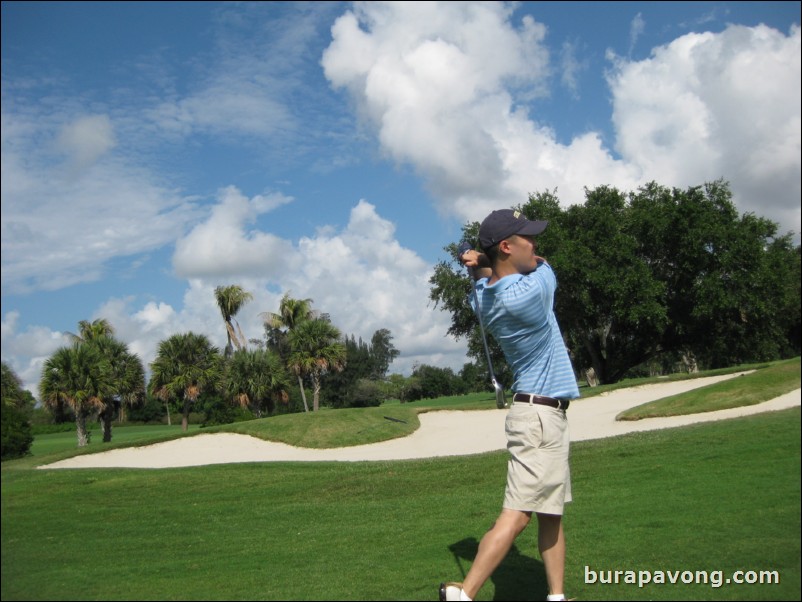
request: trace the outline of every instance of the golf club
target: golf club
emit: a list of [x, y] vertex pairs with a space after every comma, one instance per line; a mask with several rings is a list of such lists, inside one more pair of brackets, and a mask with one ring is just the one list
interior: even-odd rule
[[[482, 318], [474, 274], [473, 269], [469, 267], [467, 268], [472, 285], [472, 292], [476, 308], [476, 314], [478, 319], [492, 385], [494, 389], [496, 398], [496, 404], [499, 409], [505, 408], [507, 404], [503, 388], [496, 379], [494, 372]], [[472, 249], [471, 245], [466, 242], [462, 242], [458, 249], [458, 257], [460, 257], [467, 251]]]

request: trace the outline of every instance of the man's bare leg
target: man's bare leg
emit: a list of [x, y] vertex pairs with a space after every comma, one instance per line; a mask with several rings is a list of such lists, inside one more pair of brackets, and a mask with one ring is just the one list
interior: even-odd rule
[[561, 515], [543, 514], [538, 514], [538, 547], [543, 561], [550, 594], [562, 594], [564, 586], [565, 554], [566, 549]]
[[463, 583], [462, 589], [466, 595], [473, 599], [485, 582], [491, 575], [507, 554], [517, 536], [524, 530], [531, 518], [531, 513], [514, 510], [503, 509], [497, 520], [484, 536], [480, 542], [477, 555]]

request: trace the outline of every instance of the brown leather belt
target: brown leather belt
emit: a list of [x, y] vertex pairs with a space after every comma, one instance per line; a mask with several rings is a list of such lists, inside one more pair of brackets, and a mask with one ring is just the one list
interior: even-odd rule
[[522, 393], [516, 393], [513, 398], [513, 401], [519, 403], [525, 403], [543, 405], [559, 409], [564, 411], [568, 409], [570, 402], [569, 400], [565, 400], [532, 394]]

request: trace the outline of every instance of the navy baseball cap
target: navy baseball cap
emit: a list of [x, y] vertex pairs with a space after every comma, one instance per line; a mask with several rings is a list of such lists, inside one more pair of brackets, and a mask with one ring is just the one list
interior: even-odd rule
[[548, 225], [548, 221], [533, 221], [526, 218], [521, 212], [510, 209], [495, 210], [487, 216], [480, 226], [479, 231], [479, 241], [482, 248], [487, 249], [492, 247], [501, 241], [513, 235], [534, 236], [543, 232]]

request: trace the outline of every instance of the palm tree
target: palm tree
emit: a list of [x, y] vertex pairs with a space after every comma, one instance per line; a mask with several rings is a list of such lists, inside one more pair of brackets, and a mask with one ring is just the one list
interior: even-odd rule
[[189, 414], [194, 403], [205, 390], [214, 390], [220, 382], [222, 371], [222, 362], [218, 349], [211, 344], [206, 336], [190, 332], [174, 335], [160, 342], [156, 358], [151, 364], [152, 375], [149, 385], [150, 393], [166, 402], [174, 399], [182, 401], [182, 430], [187, 431]]
[[288, 391], [290, 384], [290, 379], [280, 357], [275, 352], [261, 349], [252, 351], [243, 349], [234, 352], [226, 366], [225, 395], [229, 399], [251, 409], [258, 418], [262, 418], [262, 406], [266, 404], [268, 416], [273, 413], [276, 402], [287, 403], [289, 398]]
[[[319, 312], [311, 309], [312, 299], [294, 299], [290, 297], [289, 293], [285, 293], [281, 301], [278, 313], [264, 312], [260, 315], [264, 321], [268, 347], [278, 352], [284, 361], [288, 362], [290, 351], [287, 335], [293, 331], [302, 323], [319, 317]], [[307, 413], [309, 410], [305, 394], [301, 372], [296, 372], [304, 406]]]
[[109, 360], [109, 365], [114, 385], [114, 391], [111, 397], [104, 399], [104, 407], [99, 416], [101, 420], [103, 431], [103, 442], [110, 442], [112, 438], [112, 423], [116, 415], [123, 421], [125, 405], [134, 405], [142, 400], [145, 390], [145, 378], [143, 364], [138, 356], [129, 352], [126, 345], [112, 337], [102, 336], [83, 344], [96, 345], [104, 357]]
[[58, 349], [52, 356], [45, 361], [40, 386], [40, 397], [45, 405], [52, 408], [64, 403], [72, 409], [75, 416], [79, 448], [88, 444], [87, 418], [96, 412], [104, 410], [104, 400], [113, 395], [114, 385], [109, 359], [105, 358], [97, 346], [80, 343], [76, 343], [71, 346]]
[[141, 400], [145, 390], [144, 368], [140, 360], [136, 355], [130, 354], [126, 345], [113, 337], [114, 329], [106, 319], [101, 318], [90, 322], [86, 320], [79, 321], [79, 334], [67, 333], [76, 344], [98, 344], [101, 352], [109, 361], [115, 385], [115, 391], [112, 397], [103, 400], [104, 406], [99, 415], [102, 425], [104, 443], [112, 440], [112, 422], [117, 415], [122, 423], [124, 416], [124, 404], [133, 405]]
[[79, 334], [65, 333], [75, 342], [82, 342], [103, 336], [112, 336], [114, 333], [114, 329], [110, 323], [104, 318], [100, 318], [90, 322], [82, 319], [79, 323]]
[[225, 323], [227, 334], [227, 345], [225, 349], [225, 357], [230, 357], [233, 352], [232, 340], [238, 350], [246, 346], [247, 340], [240, 328], [238, 322], [236, 325], [239, 336], [234, 328], [234, 317], [241, 307], [253, 298], [251, 293], [246, 292], [239, 285], [232, 285], [228, 286], [218, 286], [215, 290], [215, 297]]
[[345, 367], [347, 354], [345, 345], [340, 342], [340, 331], [326, 319], [320, 318], [301, 322], [288, 335], [290, 350], [288, 365], [298, 376], [307, 375], [312, 379], [313, 387], [313, 411], [319, 411], [319, 395], [321, 383], [321, 377], [327, 372], [333, 370], [340, 371]]

